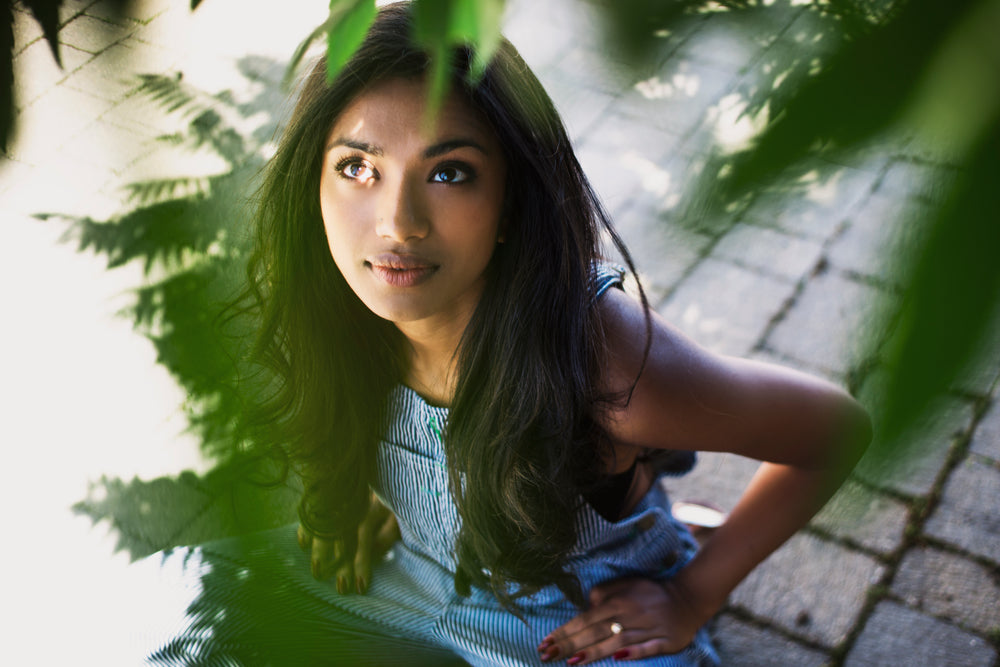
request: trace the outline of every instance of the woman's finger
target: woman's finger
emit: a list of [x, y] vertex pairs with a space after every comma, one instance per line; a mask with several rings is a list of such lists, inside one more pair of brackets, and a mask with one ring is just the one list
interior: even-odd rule
[[371, 562], [373, 558], [373, 544], [375, 537], [374, 533], [378, 530], [378, 526], [369, 521], [372, 514], [371, 510], [368, 516], [358, 528], [358, 544], [353, 565], [354, 573], [354, 580], [349, 582], [359, 594], [365, 594], [371, 575]]
[[565, 660], [570, 664], [584, 664], [612, 655], [635, 642], [641, 642], [649, 639], [648, 631], [644, 629], [625, 630], [614, 621], [609, 619], [592, 625], [572, 635], [556, 641], [541, 654], [542, 661]]
[[678, 646], [668, 638], [658, 637], [647, 641], [623, 647], [611, 654], [618, 660], [634, 660], [653, 656], [676, 653], [684, 649], [686, 646]]
[[543, 661], [568, 658], [615, 636], [611, 626], [615, 621], [614, 610], [606, 607], [594, 608], [579, 615], [547, 636], [537, 648]]
[[303, 526], [300, 523], [297, 529], [297, 541], [300, 548], [304, 551], [310, 551], [312, 544], [312, 534]]
[[325, 580], [329, 578], [333, 572], [334, 554], [335, 554], [334, 541], [316, 537], [311, 537], [311, 570], [314, 578], [321, 580]]
[[354, 553], [356, 553], [356, 543], [353, 545], [346, 544], [344, 541], [338, 540], [334, 542], [334, 558], [338, 566], [335, 573], [336, 577], [336, 585], [338, 593], [343, 594], [347, 594], [353, 591], [355, 586], [354, 559], [351, 552], [351, 547], [354, 546]]
[[399, 537], [399, 529], [394, 514], [373, 495], [369, 511], [359, 528], [358, 535], [358, 548], [354, 563], [355, 569], [356, 588], [359, 593], [365, 593], [371, 580], [372, 564], [381, 559], [384, 554]]

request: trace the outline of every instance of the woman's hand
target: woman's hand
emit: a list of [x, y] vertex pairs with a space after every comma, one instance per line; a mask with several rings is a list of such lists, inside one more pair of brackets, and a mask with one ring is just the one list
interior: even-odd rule
[[[311, 572], [316, 579], [325, 580], [336, 574], [337, 590], [342, 594], [353, 592], [364, 594], [371, 580], [372, 563], [380, 559], [399, 537], [399, 529], [394, 515], [373, 493], [368, 512], [364, 520], [359, 524], [357, 541], [327, 539], [314, 536], [301, 523], [297, 532], [299, 546], [305, 551], [311, 551]], [[353, 549], [354, 553], [352, 559], [349, 552]]]
[[548, 635], [538, 647], [542, 661], [561, 659], [572, 665], [580, 665], [611, 656], [619, 661], [680, 652], [690, 644], [699, 628], [711, 617], [711, 612], [699, 607], [678, 580], [657, 581], [641, 578], [627, 578], [613, 581], [594, 587], [589, 594], [591, 607]]

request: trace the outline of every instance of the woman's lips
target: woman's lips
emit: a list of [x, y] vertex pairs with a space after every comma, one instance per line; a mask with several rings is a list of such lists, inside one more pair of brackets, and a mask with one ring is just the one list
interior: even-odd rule
[[421, 257], [413, 255], [383, 254], [367, 259], [366, 264], [379, 279], [393, 287], [412, 287], [418, 285], [431, 277], [438, 267], [431, 262]]

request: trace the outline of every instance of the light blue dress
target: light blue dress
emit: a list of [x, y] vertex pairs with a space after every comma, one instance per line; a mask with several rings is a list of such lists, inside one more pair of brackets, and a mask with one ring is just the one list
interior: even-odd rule
[[[200, 597], [189, 611], [188, 625], [152, 661], [158, 664], [281, 664], [282, 640], [294, 647], [312, 642], [311, 653], [286, 664], [450, 664], [458, 656], [457, 664], [518, 666], [543, 664], [535, 648], [547, 634], [580, 613], [553, 584], [518, 602], [526, 618], [523, 622], [501, 607], [491, 592], [473, 587], [470, 597], [459, 596], [454, 587], [455, 558], [453, 550], [458, 527], [457, 511], [451, 497], [441, 434], [447, 423], [449, 409], [430, 405], [411, 389], [400, 385], [391, 395], [390, 427], [379, 447], [374, 490], [397, 517], [402, 537], [374, 570], [367, 595], [339, 595], [333, 583], [316, 581], [310, 576], [309, 558], [296, 544], [293, 526], [238, 539], [209, 544], [173, 555], [188, 559], [190, 570], [204, 577]], [[611, 523], [586, 504], [576, 519], [578, 540], [567, 565], [580, 579], [584, 592], [599, 583], [627, 576], [670, 577], [694, 555], [696, 544], [685, 527], [672, 517], [663, 485], [656, 482], [627, 518]], [[704, 628], [686, 650], [678, 654], [620, 663], [609, 659], [600, 663], [677, 667], [718, 665], [718, 659]], [[617, 282], [611, 278], [599, 286], [600, 293]]]

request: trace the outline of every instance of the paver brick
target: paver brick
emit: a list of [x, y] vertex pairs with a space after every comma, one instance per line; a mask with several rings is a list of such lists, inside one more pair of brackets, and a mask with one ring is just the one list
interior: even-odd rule
[[716, 69], [699, 65], [687, 58], [671, 57], [664, 65], [660, 72], [636, 83], [621, 94], [619, 107], [625, 115], [633, 119], [678, 135], [689, 135], [702, 126], [706, 110], [728, 92], [735, 77], [734, 72], [729, 69]]
[[709, 238], [672, 223], [658, 214], [648, 196], [632, 202], [632, 206], [615, 216], [617, 227], [633, 257], [644, 285], [650, 293], [653, 306], [663, 297], [653, 300], [651, 296], [664, 294], [675, 285], [688, 270], [697, 262], [710, 242]]
[[748, 224], [737, 224], [719, 240], [712, 250], [711, 257], [727, 259], [743, 266], [784, 279], [796, 282], [805, 277], [814, 269], [822, 253], [822, 245], [816, 241], [797, 237], [775, 230]]
[[558, 76], [566, 85], [573, 85], [588, 91], [598, 92], [616, 97], [624, 92], [637, 81], [646, 77], [642, 75], [649, 67], [637, 70], [622, 62], [620, 57], [609, 47], [603, 44], [598, 47], [587, 43], [573, 43], [559, 59], [556, 65]]
[[13, 16], [13, 24], [12, 28], [13, 36], [13, 47], [10, 54], [15, 57], [36, 41], [43, 38], [44, 33], [40, 25], [34, 18], [30, 12], [22, 10], [15, 6]]
[[767, 345], [779, 353], [801, 360], [809, 365], [843, 375], [870, 350], [867, 338], [878, 333], [871, 331], [883, 294], [880, 290], [865, 284], [847, 279], [834, 272], [827, 271], [811, 279], [784, 317], [769, 335]]
[[550, 25], [563, 25], [562, 21], [563, 17], [558, 13], [558, 3], [545, 3], [513, 1], [508, 4], [503, 23], [503, 34], [515, 46], [522, 57], [537, 75], [553, 65], [569, 48], [576, 36], [572, 31], [565, 29], [547, 31], [545, 38], [539, 39], [537, 28], [540, 22]]
[[854, 208], [869, 195], [877, 174], [868, 171], [817, 160], [817, 177], [813, 180], [784, 188], [769, 190], [757, 196], [746, 212], [747, 219], [763, 226], [779, 228], [793, 234], [823, 241], [835, 232], [851, 214]]
[[[731, 597], [731, 603], [747, 610], [755, 616], [767, 618], [789, 632], [832, 648], [844, 641], [855, 624], [865, 603], [868, 589], [881, 580], [885, 568], [871, 557], [805, 533], [799, 533], [758, 566], [736, 589]], [[836, 586], [831, 586], [831, 573], [836, 573]]]
[[[543, 84], [555, 104], [566, 127], [568, 133], [574, 143], [578, 143], [581, 138], [592, 133], [586, 132], [596, 126], [594, 134], [599, 135], [614, 126], [602, 117], [615, 101], [614, 96], [601, 92], [583, 89], [578, 85], [568, 84], [562, 75], [556, 73], [550, 81], [544, 81]], [[611, 159], [618, 157], [619, 153], [608, 152], [604, 157]]]
[[145, 24], [172, 6], [171, 0], [134, 0], [126, 3], [98, 1], [86, 8], [85, 14], [100, 19], [110, 22], [127, 24], [128, 21], [137, 21]]
[[672, 196], [679, 198], [683, 173], [676, 173], [681, 166], [667, 157], [679, 144], [679, 137], [668, 132], [626, 121], [613, 107], [598, 119], [577, 150], [577, 158], [605, 206], [616, 218], [627, 206], [634, 206], [636, 198], [644, 196], [656, 198], [656, 205], [647, 208], [653, 216], [645, 221], [654, 220], [662, 207], [661, 202]]
[[719, 618], [712, 634], [720, 657], [721, 663], [727, 667], [773, 667], [777, 665], [793, 665], [797, 667], [817, 667], [828, 664], [829, 655], [801, 644], [774, 631], [745, 622], [730, 614], [724, 614]]
[[[111, 103], [62, 86], [56, 86], [43, 95], [27, 112], [19, 115], [14, 140], [8, 148], [8, 155], [17, 160], [40, 166], [59, 161], [58, 149], [87, 125], [110, 108]], [[67, 114], [65, 109], [76, 109], [76, 114]]]
[[79, 164], [108, 171], [107, 182], [117, 174], [121, 174], [127, 166], [143, 155], [149, 152], [149, 138], [98, 119], [85, 128], [62, 147], [61, 154]]
[[984, 640], [947, 623], [931, 618], [891, 601], [884, 601], [878, 605], [846, 658], [845, 667], [898, 667], [902, 665], [946, 667], [988, 667], [994, 664], [998, 653]]
[[987, 326], [979, 345], [979, 350], [973, 353], [967, 365], [959, 374], [955, 387], [961, 391], [981, 396], [985, 396], [991, 393], [1000, 374], [1000, 308], [998, 308], [992, 320]]
[[40, 40], [32, 44], [13, 59], [14, 75], [13, 99], [19, 109], [29, 108], [34, 102], [47, 93], [68, 75], [91, 59], [93, 55], [68, 46], [62, 45], [60, 49], [62, 68], [55, 62], [47, 42]]
[[1000, 467], [984, 464], [973, 456], [967, 458], [956, 467], [946, 483], [940, 503], [925, 525], [924, 530], [928, 535], [957, 546], [1000, 565], [1000, 515], [997, 511], [997, 500], [1000, 496]]
[[63, 85], [96, 97], [116, 103], [125, 98], [137, 88], [135, 49], [120, 43], [109, 47], [67, 77]]
[[861, 545], [881, 554], [888, 554], [896, 550], [902, 543], [904, 532], [909, 516], [909, 510], [906, 504], [884, 494], [873, 491], [855, 482], [848, 481], [812, 521], [814, 525], [842, 538], [848, 538]]
[[134, 30], [133, 26], [114, 24], [88, 15], [78, 15], [61, 28], [59, 35], [59, 41], [92, 54], [100, 53], [110, 46], [126, 37]]
[[912, 269], [910, 258], [915, 257], [914, 252], [926, 232], [927, 205], [916, 200], [904, 200], [879, 194], [875, 194], [863, 202], [850, 217], [850, 225], [831, 245], [828, 252], [830, 263], [835, 267], [900, 285], [907, 285]]
[[700, 29], [678, 49], [678, 55], [711, 65], [737, 70], [758, 58], [785, 30], [795, 19], [799, 12], [784, 5], [774, 5], [770, 7], [761, 7], [752, 12], [725, 12], [703, 23]]
[[879, 183], [878, 192], [897, 199], [912, 197], [933, 201], [937, 201], [941, 199], [946, 188], [952, 178], [956, 175], [954, 169], [934, 164], [913, 162], [908, 160], [894, 160], [888, 166]]
[[892, 591], [913, 608], [938, 617], [948, 617], [980, 633], [1000, 632], [1000, 586], [995, 575], [979, 564], [969, 559], [933, 548], [926, 547], [913, 549], [907, 552], [893, 580]]
[[660, 310], [664, 317], [703, 346], [720, 353], [738, 355], [746, 355], [760, 339], [771, 321], [793, 294], [794, 286], [786, 282], [725, 262], [709, 258], [702, 261], [684, 280]]
[[995, 400], [987, 410], [977, 425], [970, 444], [970, 452], [992, 459], [1000, 464], [1000, 408]]
[[91, 216], [100, 219], [122, 209], [120, 197], [111, 203], [102, 191], [114, 177], [110, 167], [100, 165], [97, 157], [84, 162], [76, 151], [67, 152], [65, 147], [74, 145], [72, 139], [58, 151], [60, 159], [46, 165], [44, 169], [36, 173], [36, 180], [27, 187], [34, 194], [31, 213], [56, 213], [68, 215]]
[[679, 478], [665, 478], [663, 483], [672, 499], [704, 503], [715, 506], [727, 512], [734, 507], [760, 464], [755, 460], [733, 454], [713, 452], [699, 452], [697, 463], [693, 471]]

